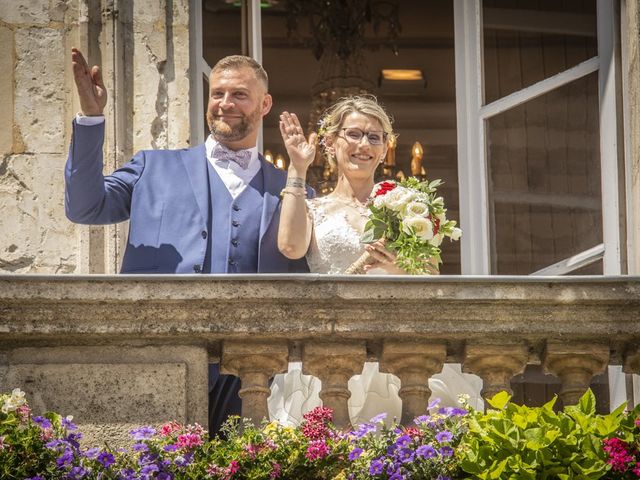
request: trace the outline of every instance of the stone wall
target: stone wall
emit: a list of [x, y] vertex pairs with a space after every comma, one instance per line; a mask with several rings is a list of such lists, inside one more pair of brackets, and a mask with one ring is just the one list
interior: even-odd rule
[[91, 64], [101, 64], [109, 96], [105, 150], [105, 173], [126, 162], [136, 150], [154, 148], [181, 148], [189, 145], [189, 0], [135, 1], [101, 0], [34, 0], [13, 2], [2, 0], [0, 10], [0, 42], [3, 52], [0, 58], [0, 234], [0, 271], [18, 273], [97, 273], [117, 271], [117, 257], [127, 227], [86, 227], [73, 225], [64, 215], [64, 189], [63, 172], [71, 132], [70, 123], [78, 108], [70, 62], [70, 49], [74, 46], [83, 50]]
[[626, 44], [626, 53], [623, 57], [622, 74], [628, 85], [628, 95], [625, 99], [627, 117], [626, 121], [625, 144], [628, 165], [626, 170], [628, 197], [627, 205], [629, 222], [627, 226], [629, 247], [628, 251], [629, 261], [629, 274], [640, 274], [640, 254], [639, 250], [640, 242], [640, 2], [636, 0], [626, 0], [623, 14], [622, 23], [626, 28], [626, 34], [624, 40]]

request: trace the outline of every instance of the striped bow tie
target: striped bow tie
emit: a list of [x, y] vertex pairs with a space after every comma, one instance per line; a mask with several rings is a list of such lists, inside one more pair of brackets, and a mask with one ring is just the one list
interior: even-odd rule
[[221, 144], [217, 144], [213, 152], [213, 156], [215, 160], [222, 162], [227, 162], [232, 161], [236, 163], [243, 169], [247, 169], [251, 159], [251, 150], [241, 150], [235, 151], [228, 148]]

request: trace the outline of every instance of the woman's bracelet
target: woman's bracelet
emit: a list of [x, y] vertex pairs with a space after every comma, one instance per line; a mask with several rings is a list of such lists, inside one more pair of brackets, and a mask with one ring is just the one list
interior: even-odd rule
[[303, 189], [299, 191], [294, 191], [287, 187], [287, 188], [283, 189], [280, 194], [280, 197], [283, 198], [285, 194], [289, 194], [297, 197], [306, 198], [307, 194], [306, 189]]

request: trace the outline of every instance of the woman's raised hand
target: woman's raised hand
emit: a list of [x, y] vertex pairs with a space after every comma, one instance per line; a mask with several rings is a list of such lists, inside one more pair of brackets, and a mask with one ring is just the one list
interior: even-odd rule
[[290, 160], [290, 166], [301, 171], [306, 171], [309, 166], [315, 158], [317, 134], [314, 132], [310, 134], [308, 139], [305, 138], [303, 130], [295, 113], [290, 113], [285, 111], [280, 116], [279, 128]]

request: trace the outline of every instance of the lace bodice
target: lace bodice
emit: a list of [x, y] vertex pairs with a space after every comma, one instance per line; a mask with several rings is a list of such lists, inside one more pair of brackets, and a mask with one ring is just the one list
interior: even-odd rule
[[314, 235], [307, 256], [307, 260], [311, 273], [334, 274], [344, 273], [345, 270], [365, 252], [360, 240], [366, 219], [364, 210], [359, 218], [361, 229], [356, 229], [347, 217], [343, 208], [336, 208], [335, 201], [328, 197], [322, 197], [306, 201], [314, 223]]

